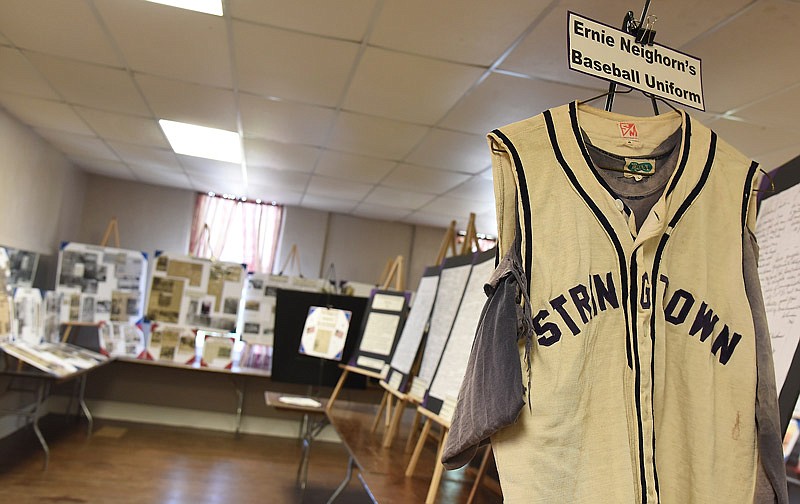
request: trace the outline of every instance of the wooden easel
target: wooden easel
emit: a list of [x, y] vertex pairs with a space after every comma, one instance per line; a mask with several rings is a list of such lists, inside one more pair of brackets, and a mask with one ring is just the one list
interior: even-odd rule
[[477, 237], [477, 233], [475, 225], [475, 213], [470, 213], [467, 227], [461, 249], [460, 255], [466, 255], [472, 252], [473, 246], [476, 250], [481, 251]]
[[437, 256], [436, 265], [441, 264], [442, 262], [447, 256], [448, 251], [451, 251], [451, 255], [457, 255], [456, 240], [456, 222], [454, 219], [450, 224], [442, 241], [439, 252]]
[[284, 275], [286, 271], [287, 266], [291, 267], [292, 266], [296, 267], [298, 274], [301, 278], [303, 277], [302, 272], [301, 265], [299, 257], [298, 248], [296, 244], [292, 244], [289, 255], [286, 258], [283, 265], [279, 271], [279, 275]]
[[[400, 292], [405, 290], [404, 260], [402, 255], [398, 255], [394, 260], [390, 259], [388, 260], [380, 279], [379, 283], [381, 290], [387, 290], [391, 289]], [[390, 287], [394, 279], [394, 288]]]
[[108, 241], [111, 236], [112, 232], [114, 237], [114, 245], [116, 248], [120, 248], [120, 241], [117, 217], [112, 217], [109, 222], [106, 228], [100, 244], [103, 247], [107, 246]]
[[329, 412], [332, 408], [338, 396], [349, 373], [351, 372], [380, 380], [381, 376], [379, 373], [344, 364], [339, 364], [339, 368], [342, 369], [342, 373], [327, 402], [326, 408], [326, 412]]

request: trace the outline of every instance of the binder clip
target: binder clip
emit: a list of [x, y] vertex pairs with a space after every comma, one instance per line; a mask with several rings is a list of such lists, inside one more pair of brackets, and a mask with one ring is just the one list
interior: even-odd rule
[[643, 26], [638, 26], [635, 30], [633, 34], [635, 37], [636, 42], [645, 45], [653, 45], [656, 32], [653, 28], [657, 20], [656, 15], [648, 15], [643, 24]]

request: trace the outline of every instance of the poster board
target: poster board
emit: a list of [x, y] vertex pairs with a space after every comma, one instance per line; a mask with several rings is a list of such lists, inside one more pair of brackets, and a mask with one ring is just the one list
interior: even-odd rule
[[371, 295], [355, 354], [348, 365], [358, 368], [381, 373], [385, 377], [389, 370], [388, 365], [396, 348], [408, 311], [408, 304], [411, 293], [374, 289]]
[[298, 350], [300, 354], [341, 362], [345, 345], [345, 340], [348, 334], [352, 312], [327, 306], [310, 306], [303, 329]]
[[[275, 335], [272, 358], [272, 380], [276, 382], [294, 383], [315, 386], [335, 386], [341, 374], [338, 362], [321, 359], [300, 354], [298, 350], [306, 318], [310, 307], [315, 306], [327, 306], [352, 312], [352, 316], [342, 356], [342, 361], [349, 361], [356, 347], [359, 329], [363, 321], [368, 299], [363, 297], [344, 296], [330, 294], [281, 289], [277, 291], [276, 306]], [[366, 381], [364, 376], [351, 373], [346, 383], [347, 387], [364, 388]]]
[[441, 268], [440, 266], [432, 266], [425, 269], [415, 294], [413, 303], [399, 338], [385, 377], [386, 386], [396, 393], [406, 393], [410, 378], [410, 372], [419, 350], [435, 301]]
[[436, 295], [436, 301], [433, 307], [428, 334], [423, 353], [422, 361], [418, 375], [413, 379], [409, 393], [412, 398], [421, 402], [433, 378], [451, 329], [469, 277], [474, 257], [470, 255], [456, 256], [445, 259], [443, 263]]
[[56, 290], [64, 295], [61, 317], [62, 322], [81, 322], [90, 323], [109, 322], [135, 324], [142, 318], [144, 297], [147, 274], [148, 258], [145, 252], [71, 242], [63, 242], [59, 251], [56, 278]]
[[12, 331], [16, 340], [23, 341], [32, 344], [40, 343], [44, 338], [45, 333], [43, 312], [44, 307], [42, 294], [40, 290], [29, 287], [18, 287], [14, 289], [13, 299], [14, 313], [13, 327]]
[[800, 350], [797, 325], [800, 315], [800, 307], [797, 296], [800, 292], [797, 281], [800, 271], [794, 258], [800, 251], [800, 180], [800, 156], [762, 179], [760, 208], [756, 228], [756, 235], [759, 245], [759, 275], [771, 338], [778, 391], [782, 433], [786, 432], [800, 393]]
[[8, 284], [8, 280], [10, 275], [9, 268], [9, 260], [5, 249], [0, 246], [0, 342], [10, 341], [12, 333], [13, 307], [13, 302]]
[[482, 311], [487, 299], [484, 289], [485, 285], [493, 273], [496, 248], [491, 249], [477, 254], [457, 313], [446, 344], [429, 389], [422, 404], [425, 409], [445, 419], [449, 422], [452, 418], [458, 394], [465, 375], [469, 358]]

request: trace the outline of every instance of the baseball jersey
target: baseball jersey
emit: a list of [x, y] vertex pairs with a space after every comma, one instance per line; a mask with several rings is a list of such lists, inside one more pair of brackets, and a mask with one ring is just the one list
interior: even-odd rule
[[769, 466], [772, 501], [785, 499], [785, 483], [773, 469], [780, 464], [780, 433], [759, 424], [775, 424], [775, 391], [763, 386], [772, 368], [762, 349], [769, 346], [767, 333], [755, 329], [761, 322], [745, 281], [745, 247], [755, 220], [755, 200], [751, 197], [758, 166], [683, 112], [634, 119], [573, 103], [491, 132], [500, 250], [508, 250], [518, 222], [521, 232], [521, 262], [529, 292], [533, 331], [529, 357], [521, 342], [517, 365], [526, 373], [530, 358], [530, 400], [513, 424], [498, 429], [491, 438], [506, 502], [753, 503], [758, 479]]

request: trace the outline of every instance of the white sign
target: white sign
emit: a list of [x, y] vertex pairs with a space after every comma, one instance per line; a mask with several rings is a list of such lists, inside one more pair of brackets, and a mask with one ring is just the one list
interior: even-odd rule
[[570, 69], [628, 86], [700, 110], [705, 110], [702, 86], [701, 60], [697, 58], [658, 44], [649, 46], [637, 43], [635, 37], [622, 31], [581, 16], [572, 12], [568, 12], [568, 57]]
[[301, 340], [299, 352], [306, 355], [332, 360], [341, 361], [352, 312], [333, 308], [311, 306], [306, 320]]

